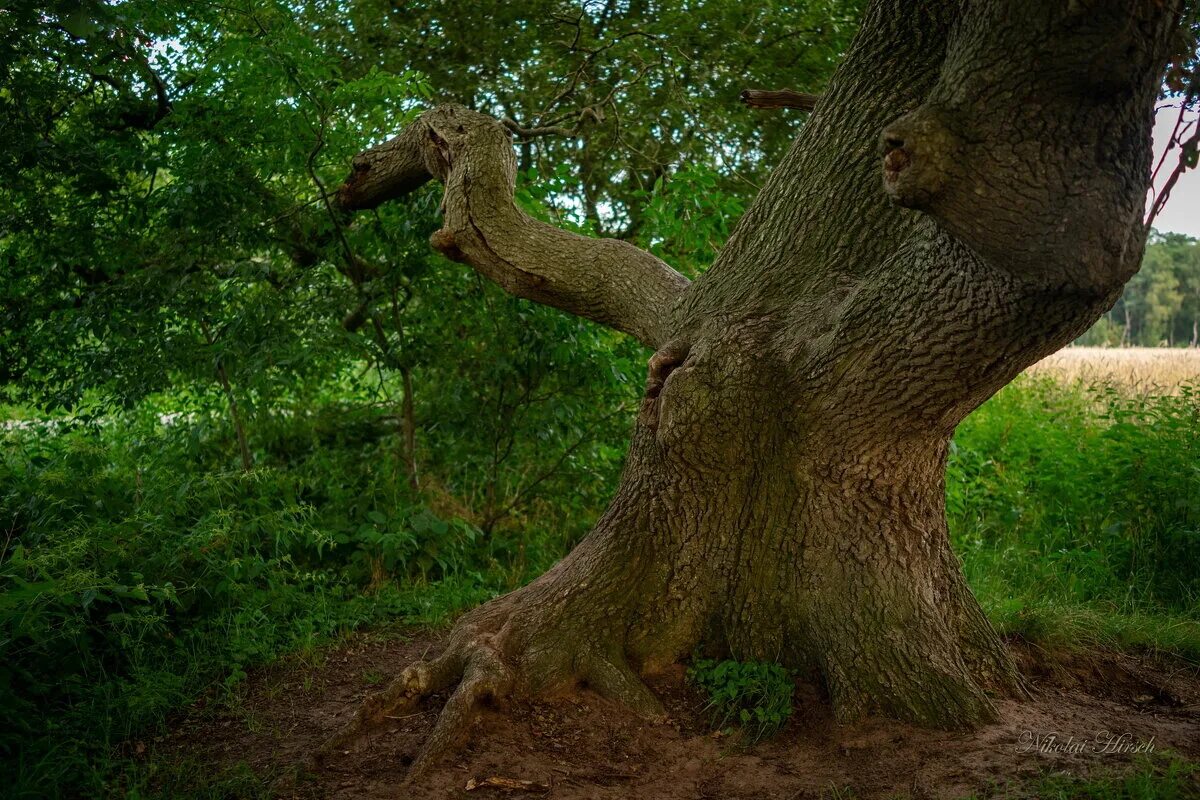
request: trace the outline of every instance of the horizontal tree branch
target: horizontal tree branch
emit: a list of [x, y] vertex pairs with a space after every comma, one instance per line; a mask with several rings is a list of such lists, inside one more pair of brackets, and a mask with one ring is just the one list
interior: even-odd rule
[[500, 122], [517, 137], [524, 139], [546, 136], [559, 136], [569, 138], [578, 135], [586, 121], [597, 123], [603, 122], [603, 116], [591, 107], [584, 107], [576, 117], [575, 125], [569, 128], [563, 125], [554, 124], [529, 127], [522, 126], [510, 117], [503, 118]]
[[740, 94], [740, 101], [750, 108], [764, 109], [793, 108], [811, 112], [821, 95], [797, 92], [790, 90], [769, 90], [747, 89]]
[[352, 173], [336, 194], [336, 204], [344, 211], [367, 209], [409, 193], [435, 177], [444, 184], [443, 227], [431, 236], [431, 244], [446, 256], [469, 265], [513, 295], [558, 308], [630, 334], [655, 349], [666, 340], [665, 323], [674, 301], [688, 285], [688, 280], [652, 254], [620, 240], [592, 238], [571, 233], [533, 219], [513, 204], [516, 164], [509, 131], [496, 119], [457, 105], [444, 105], [425, 113], [394, 138], [355, 157]]

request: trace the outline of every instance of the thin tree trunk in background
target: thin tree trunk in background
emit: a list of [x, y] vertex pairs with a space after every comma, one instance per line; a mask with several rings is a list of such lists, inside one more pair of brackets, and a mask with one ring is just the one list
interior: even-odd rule
[[[223, 364], [219, 357], [214, 359], [216, 376], [220, 385], [226, 397], [238, 445], [243, 471], [248, 473], [253, 467], [253, 459], [248, 445], [248, 441], [236, 397]], [[202, 322], [201, 327], [208, 345], [212, 347], [216, 342], [207, 323]]]
[[1131, 346], [1131, 340], [1132, 324], [1128, 301], [1127, 299], [1124, 305], [1124, 324], [1121, 342], [1122, 347]]
[[237, 401], [223, 364], [217, 361], [217, 374], [228, 401], [230, 414], [233, 421], [241, 459], [243, 471], [248, 472], [253, 468], [253, 458], [248, 446], [247, 436], [241, 418]]
[[419, 484], [415, 452], [415, 417], [411, 373], [411, 369], [406, 366], [401, 368], [403, 387], [403, 399], [402, 403], [403, 417], [403, 429], [405, 445], [404, 455], [408, 471], [410, 488], [415, 492], [419, 491]]

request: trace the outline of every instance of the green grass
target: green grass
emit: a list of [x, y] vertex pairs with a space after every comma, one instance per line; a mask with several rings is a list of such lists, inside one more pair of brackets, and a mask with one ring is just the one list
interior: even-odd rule
[[[252, 473], [239, 472], [223, 419], [204, 415], [164, 428], [147, 408], [102, 426], [0, 432], [0, 714], [0, 764], [9, 797], [145, 796], [145, 769], [120, 758], [120, 742], [163, 732], [167, 717], [206, 691], [233, 697], [250, 669], [292, 652], [315, 652], [349, 630], [385, 624], [443, 625], [458, 612], [530, 579], [564, 553], [598, 509], [581, 505], [578, 497], [546, 498], [514, 523], [487, 536], [431, 498], [409, 490], [394, 429], [380, 424], [380, 412], [339, 404], [301, 414], [260, 415], [254, 430], [261, 454]], [[1002, 391], [962, 425], [955, 439], [946, 489], [953, 542], [984, 608], [1002, 631], [1053, 647], [1106, 647], [1200, 659], [1200, 404], [1195, 391], [1168, 398], [1129, 398], [1116, 391], [1024, 379]], [[743, 721], [769, 728], [787, 718], [781, 679], [753, 688], [743, 666], [718, 679], [708, 670], [709, 689], [728, 695], [721, 725]], [[613, 470], [597, 468], [590, 492], [599, 498], [612, 488]], [[233, 773], [221, 781], [249, 780]]]
[[145, 767], [131, 770], [123, 776], [124, 784], [119, 790], [129, 800], [143, 800], [150, 798], [186, 797], [191, 800], [265, 800], [271, 796], [270, 783], [244, 763], [213, 772], [212, 765], [188, 761], [167, 764], [153, 763]]
[[963, 800], [989, 800], [1012, 797], [1033, 798], [1040, 800], [1190, 800], [1200, 796], [1200, 763], [1188, 761], [1170, 753], [1156, 753], [1137, 757], [1133, 763], [1114, 773], [1086, 778], [1062, 774], [1050, 774], [1034, 779], [1023, 785], [996, 787], [980, 795], [974, 795]]
[[1048, 379], [1024, 379], [1004, 389], [961, 425], [954, 442], [947, 483], [947, 508], [953, 542], [972, 586], [985, 609], [1001, 630], [1058, 646], [1101, 646], [1174, 654], [1200, 662], [1200, 518], [1200, 394], [1186, 387], [1179, 397], [1129, 397], [1109, 387], [1061, 386]]
[[1037, 783], [1038, 800], [1186, 800], [1200, 796], [1200, 765], [1169, 756], [1139, 759], [1133, 768], [1119, 775], [1087, 779], [1059, 776], [1048, 777]]

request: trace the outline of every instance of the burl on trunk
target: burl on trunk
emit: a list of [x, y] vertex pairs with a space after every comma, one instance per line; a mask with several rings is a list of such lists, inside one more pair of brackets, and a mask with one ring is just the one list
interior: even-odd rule
[[1110, 306], [1139, 263], [1147, 230], [1141, 219], [1149, 175], [1153, 105], [1180, 7], [1170, 0], [876, 1], [815, 111], [709, 271], [692, 284], [657, 258], [625, 242], [579, 237], [533, 220], [512, 204], [515, 162], [508, 131], [492, 118], [451, 104], [430, 110], [389, 142], [360, 154], [337, 202], [348, 211], [376, 206], [436, 178], [445, 185], [444, 222], [431, 244], [517, 295], [617, 328], [655, 349], [619, 492], [584, 542], [536, 582], [464, 615], [438, 658], [410, 666], [330, 744], [341, 747], [378, 719], [439, 690], [455, 687], [416, 769], [456, 744], [478, 701], [588, 687], [653, 716], [662, 708], [639, 677], [700, 650], [775, 661], [819, 676], [840, 719], [876, 712], [935, 726], [972, 726], [995, 717], [991, 695], [1024, 691], [1010, 658], [967, 587], [947, 537], [943, 488], [948, 444], [958, 422], [1032, 362], [1068, 343]]

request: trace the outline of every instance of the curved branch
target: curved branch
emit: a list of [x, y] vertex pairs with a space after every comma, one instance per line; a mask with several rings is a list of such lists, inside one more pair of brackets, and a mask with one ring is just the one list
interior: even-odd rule
[[[1184, 123], [1191, 102], [1200, 91], [1200, 63], [1193, 71], [1192, 85], [1180, 105], [1180, 111], [1166, 150], [1162, 155], [1151, 177], [1151, 187], [1152, 191], [1160, 170], [1164, 166], [1171, 151], [1178, 148], [1180, 153], [1176, 164], [1169, 174], [1161, 189], [1154, 195], [1150, 210], [1145, 221], [1145, 226], [1149, 231], [1155, 219], [1168, 201], [1173, 188], [1184, 172], [1195, 167], [1196, 152], [1200, 147], [1200, 118]], [[1187, 131], [1194, 126], [1189, 137]]]
[[628, 243], [612, 239], [595, 239], [564, 231], [531, 218], [513, 204], [516, 164], [508, 130], [497, 120], [457, 105], [444, 105], [425, 113], [393, 139], [356, 157], [352, 174], [338, 191], [336, 204], [348, 211], [370, 208], [413, 191], [434, 177], [445, 184], [443, 228], [432, 235], [430, 244], [449, 258], [466, 263], [513, 295], [561, 309], [620, 330], [655, 348], [668, 338], [664, 325], [674, 301], [688, 285], [688, 280], [656, 257]]

